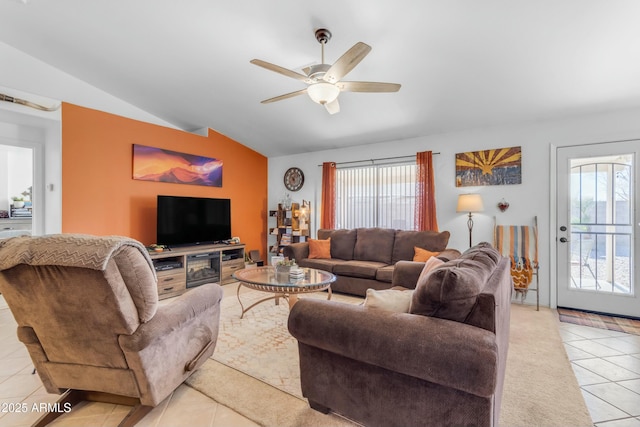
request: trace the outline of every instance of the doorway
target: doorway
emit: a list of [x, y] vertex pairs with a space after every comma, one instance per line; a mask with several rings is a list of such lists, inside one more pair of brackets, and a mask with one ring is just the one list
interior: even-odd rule
[[9, 145], [2, 145], [0, 140], [0, 238], [32, 233], [33, 229], [32, 219], [33, 215], [33, 166], [34, 152], [32, 148]]
[[[14, 149], [31, 149], [32, 174], [31, 205], [32, 214], [31, 223], [32, 234], [37, 235], [60, 233], [62, 221], [62, 204], [61, 195], [62, 175], [61, 148], [62, 144], [61, 117], [61, 112], [48, 113], [40, 112], [25, 107], [11, 105], [0, 105], [0, 145], [8, 146]], [[9, 210], [8, 201], [27, 189], [18, 188], [9, 192], [5, 190], [6, 194], [0, 194], [0, 210]]]
[[640, 317], [640, 300], [638, 296], [638, 255], [640, 251], [638, 243], [638, 187], [637, 182], [640, 141], [636, 140], [557, 148], [557, 229], [556, 233], [557, 267], [557, 288], [558, 306], [623, 316]]

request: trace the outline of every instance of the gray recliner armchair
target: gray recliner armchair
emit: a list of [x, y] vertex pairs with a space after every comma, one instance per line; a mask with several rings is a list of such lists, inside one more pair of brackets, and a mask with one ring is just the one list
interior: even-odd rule
[[[18, 237], [0, 240], [0, 289], [18, 324], [17, 332], [19, 340], [25, 344], [47, 392], [63, 394], [59, 402], [73, 405], [81, 400], [93, 400], [134, 406], [120, 425], [133, 425], [167, 397], [213, 353], [218, 334], [222, 289], [216, 284], [203, 285], [159, 306], [155, 271], [145, 247], [135, 240], [118, 236], [102, 237], [68, 234], [37, 237]], [[45, 425], [61, 414], [57, 412], [44, 415], [35, 425]]]

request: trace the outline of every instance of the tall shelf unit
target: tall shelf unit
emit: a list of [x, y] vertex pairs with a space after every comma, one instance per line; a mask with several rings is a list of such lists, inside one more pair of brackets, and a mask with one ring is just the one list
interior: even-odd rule
[[310, 202], [303, 201], [302, 206], [298, 203], [291, 203], [291, 206], [287, 208], [283, 204], [279, 204], [277, 210], [269, 210], [269, 256], [281, 255], [285, 246], [294, 243], [307, 241], [310, 234]]

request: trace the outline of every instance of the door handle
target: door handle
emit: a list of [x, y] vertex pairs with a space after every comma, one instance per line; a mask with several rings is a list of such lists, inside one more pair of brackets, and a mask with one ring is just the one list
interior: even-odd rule
[[564, 243], [568, 242], [568, 239], [564, 237], [562, 237], [558, 240], [560, 240], [560, 242]]

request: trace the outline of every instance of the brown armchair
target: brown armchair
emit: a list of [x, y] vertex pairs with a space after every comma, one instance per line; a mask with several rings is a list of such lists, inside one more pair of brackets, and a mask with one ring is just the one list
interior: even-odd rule
[[[213, 353], [218, 334], [222, 289], [216, 284], [203, 285], [159, 306], [155, 271], [146, 249], [138, 242], [129, 238], [62, 234], [38, 237], [16, 237], [0, 241], [0, 289], [18, 324], [17, 336], [26, 346], [47, 392], [62, 394], [60, 407], [68, 407], [82, 400], [93, 400], [134, 406], [120, 425], [133, 425], [167, 397]], [[53, 412], [43, 416], [35, 425], [46, 425], [61, 413]]]

